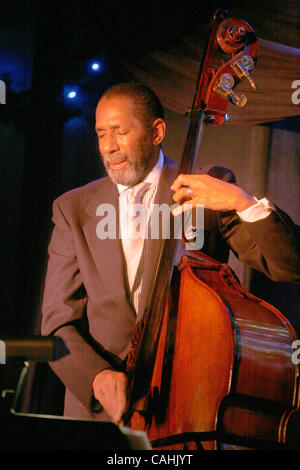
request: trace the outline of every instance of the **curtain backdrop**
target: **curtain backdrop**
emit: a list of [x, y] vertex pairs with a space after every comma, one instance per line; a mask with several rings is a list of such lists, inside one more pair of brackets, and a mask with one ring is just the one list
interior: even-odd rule
[[[252, 125], [281, 120], [291, 116], [300, 115], [299, 106], [293, 104], [291, 97], [293, 92], [292, 83], [299, 78], [300, 62], [300, 49], [286, 46], [259, 38], [260, 53], [257, 65], [251, 75], [257, 85], [257, 91], [253, 91], [246, 79], [236, 88], [240, 93], [244, 93], [248, 99], [247, 105], [242, 109], [229, 104], [228, 111], [230, 117], [229, 124], [236, 125]], [[164, 106], [171, 110], [181, 114], [191, 105], [199, 69], [199, 64], [203, 54], [203, 41], [198, 36], [184, 38], [177, 47], [169, 51], [158, 50], [135, 55], [133, 59], [119, 57], [118, 59], [123, 68], [135, 79], [140, 80], [154, 89], [160, 98]]]

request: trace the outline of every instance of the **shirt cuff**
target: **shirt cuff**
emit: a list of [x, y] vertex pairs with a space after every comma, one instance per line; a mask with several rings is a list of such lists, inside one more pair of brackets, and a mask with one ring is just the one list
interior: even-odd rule
[[268, 199], [264, 198], [260, 200], [256, 199], [255, 197], [256, 203], [245, 210], [240, 212], [237, 212], [238, 215], [243, 221], [248, 222], [254, 222], [265, 218], [271, 213], [272, 209], [272, 208]]

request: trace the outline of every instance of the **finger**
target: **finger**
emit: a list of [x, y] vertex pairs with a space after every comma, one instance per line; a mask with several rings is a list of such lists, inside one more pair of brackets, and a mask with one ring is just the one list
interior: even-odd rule
[[173, 200], [178, 203], [181, 204], [185, 202], [186, 201], [191, 200], [192, 196], [192, 190], [190, 186], [186, 187], [183, 187], [176, 191], [173, 195]]
[[111, 415], [111, 419], [114, 424], [118, 426], [124, 426], [123, 417], [122, 419], [123, 413], [116, 412], [112, 417]]
[[124, 425], [123, 416], [126, 410], [126, 405], [119, 403], [118, 406], [113, 415], [112, 420], [115, 424], [119, 426], [123, 426]]
[[176, 191], [182, 187], [182, 186], [186, 186], [186, 187], [190, 186], [192, 177], [190, 176], [192, 175], [187, 175], [181, 174], [176, 178], [171, 187], [172, 190]]
[[125, 406], [121, 399], [121, 401], [117, 398], [111, 405], [111, 406], [110, 410], [107, 410], [111, 418], [113, 423], [117, 425], [123, 425], [123, 416], [126, 410], [126, 404]]
[[115, 420], [116, 424], [121, 425], [122, 425], [123, 421], [122, 417], [126, 410], [127, 402], [127, 388], [128, 380], [127, 376], [122, 374], [119, 378], [120, 379], [117, 383], [116, 396], [117, 410], [115, 414]]
[[124, 422], [122, 418], [122, 416], [116, 423], [117, 426], [124, 426]]

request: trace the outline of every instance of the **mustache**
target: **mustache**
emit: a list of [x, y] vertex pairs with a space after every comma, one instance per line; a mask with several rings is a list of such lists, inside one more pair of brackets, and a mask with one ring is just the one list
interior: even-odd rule
[[128, 161], [128, 159], [127, 155], [125, 155], [121, 154], [123, 155], [112, 156], [108, 157], [101, 155], [103, 162], [108, 165], [113, 164], [120, 163], [118, 162]]

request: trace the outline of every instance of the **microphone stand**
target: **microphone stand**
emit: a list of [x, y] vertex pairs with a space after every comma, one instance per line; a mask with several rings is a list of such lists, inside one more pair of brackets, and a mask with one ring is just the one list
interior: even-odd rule
[[17, 411], [17, 407], [26, 377], [28, 373], [30, 362], [49, 362], [57, 360], [70, 353], [60, 337], [56, 336], [51, 337], [33, 336], [34, 337], [12, 339], [12, 338], [1, 340], [2, 351], [1, 364], [14, 363], [21, 361], [23, 364], [17, 383], [16, 390], [6, 389], [2, 390], [1, 397], [4, 398], [9, 394], [14, 393], [14, 397], [9, 411], [13, 414], [19, 414]]

